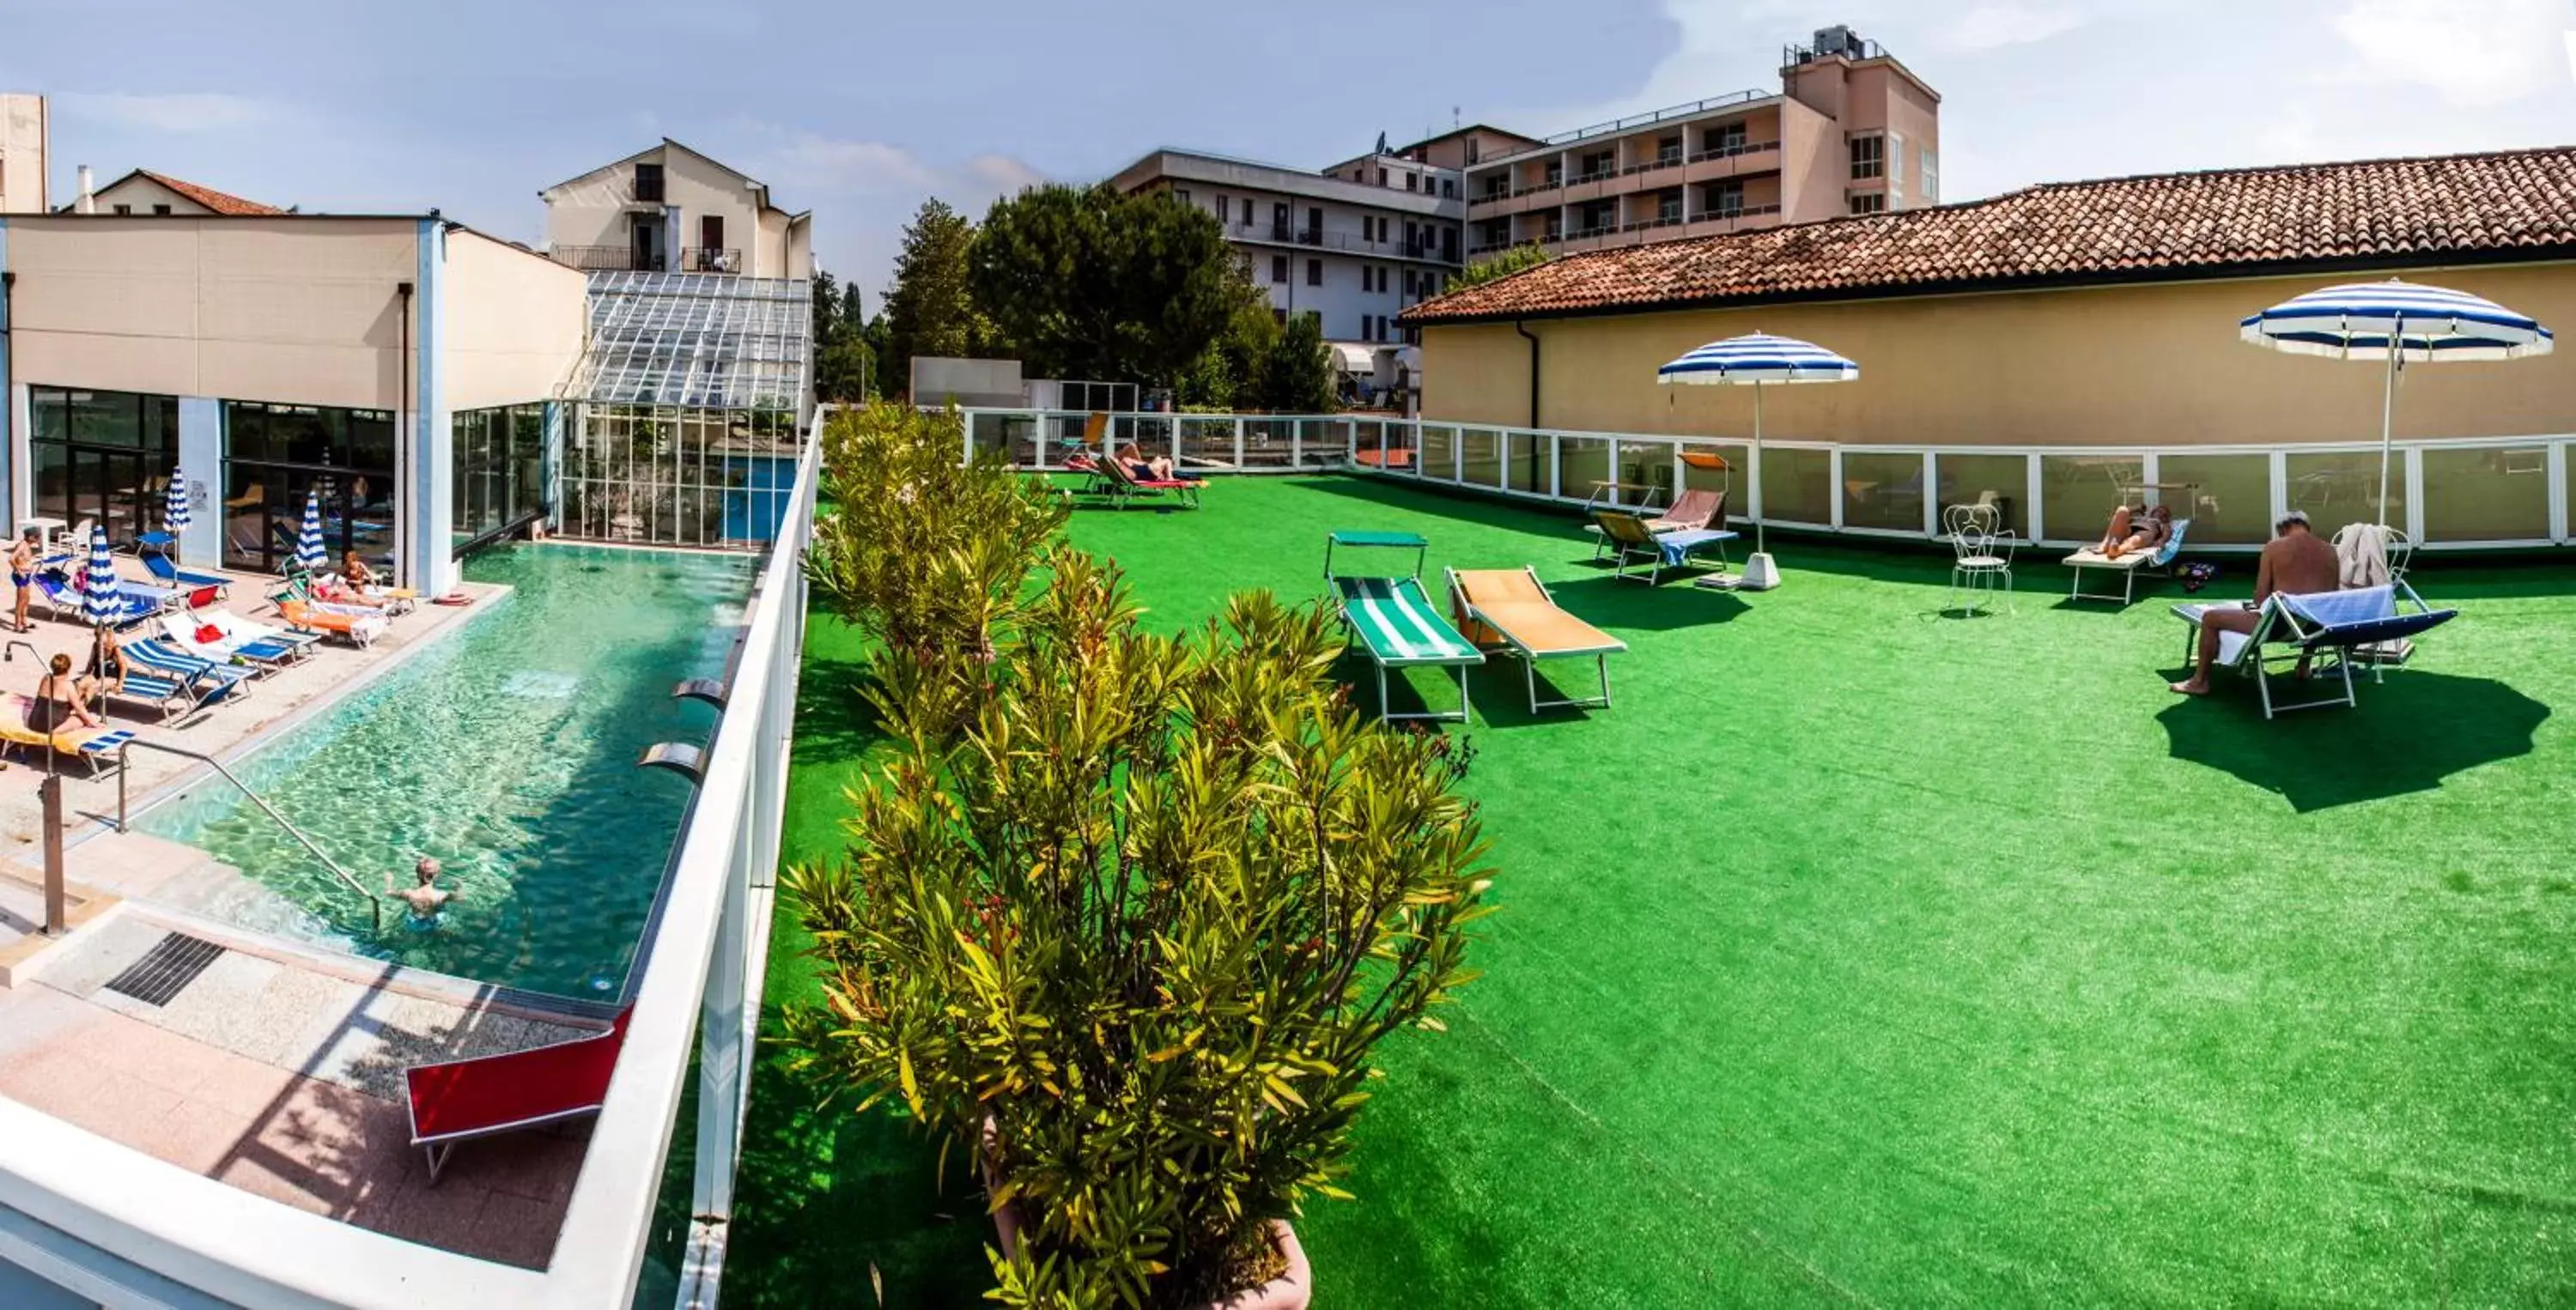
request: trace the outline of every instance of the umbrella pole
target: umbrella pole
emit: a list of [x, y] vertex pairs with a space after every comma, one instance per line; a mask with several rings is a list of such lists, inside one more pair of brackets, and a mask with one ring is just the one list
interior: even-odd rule
[[2383, 527], [2387, 526], [2390, 463], [2393, 437], [2393, 403], [2402, 349], [2402, 323], [2400, 336], [2392, 340], [2384, 388], [2382, 438], [2377, 521]]
[[[1754, 467], [1756, 482], [1755, 496], [1759, 496], [1759, 485], [1762, 478], [1761, 448], [1762, 444], [1762, 384], [1758, 380], [1754, 384]], [[1757, 541], [1756, 554], [1768, 553], [1765, 535], [1768, 505], [1756, 517]]]

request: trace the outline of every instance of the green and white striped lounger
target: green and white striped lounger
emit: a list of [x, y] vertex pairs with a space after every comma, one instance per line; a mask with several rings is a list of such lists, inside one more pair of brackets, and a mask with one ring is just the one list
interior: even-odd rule
[[[1468, 720], [1468, 668], [1483, 663], [1485, 654], [1465, 638], [1427, 597], [1417, 576], [1345, 576], [1331, 573], [1331, 547], [1395, 547], [1417, 551], [1416, 569], [1427, 543], [1411, 534], [1337, 533], [1328, 542], [1327, 569], [1344, 623], [1376, 668], [1381, 719]], [[1391, 713], [1387, 705], [1387, 669], [1444, 666], [1456, 668], [1462, 704], [1456, 712]]]

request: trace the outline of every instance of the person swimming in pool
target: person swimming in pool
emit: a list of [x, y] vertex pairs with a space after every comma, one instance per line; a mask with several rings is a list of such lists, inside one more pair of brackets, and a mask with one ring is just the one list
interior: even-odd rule
[[441, 863], [434, 858], [424, 857], [415, 866], [416, 886], [397, 889], [391, 873], [386, 874], [385, 894], [407, 903], [414, 926], [423, 927], [434, 926], [448, 903], [463, 896], [462, 890], [442, 888], [435, 885], [442, 871]]
[[16, 590], [13, 625], [18, 632], [25, 633], [31, 630], [29, 613], [35, 576], [40, 556], [37, 529], [28, 528], [14, 545], [9, 556], [11, 580]]

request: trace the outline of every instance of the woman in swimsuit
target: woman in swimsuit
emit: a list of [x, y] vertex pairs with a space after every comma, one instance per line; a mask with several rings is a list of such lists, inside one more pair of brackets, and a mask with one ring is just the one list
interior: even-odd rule
[[2124, 504], [2113, 512], [2109, 528], [2096, 550], [2106, 558], [2113, 559], [2141, 550], [2152, 550], [2163, 544], [2170, 532], [2170, 512], [2165, 506], [2159, 505], [2145, 509], [2142, 516]]
[[28, 715], [28, 727], [34, 731], [51, 734], [73, 720], [92, 728], [104, 727], [103, 722], [87, 708], [80, 684], [71, 674], [72, 662], [70, 655], [58, 653], [51, 658], [49, 673], [40, 679]]
[[102, 626], [97, 631], [87, 669], [76, 684], [84, 699], [98, 697], [107, 692], [124, 693], [129, 662], [121, 647], [121, 643], [112, 630]]

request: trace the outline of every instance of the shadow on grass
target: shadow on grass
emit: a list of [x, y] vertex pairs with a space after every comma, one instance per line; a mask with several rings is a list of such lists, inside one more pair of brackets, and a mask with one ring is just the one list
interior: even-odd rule
[[[2531, 753], [2536, 730], [2551, 714], [2549, 707], [2496, 680], [2399, 669], [2382, 684], [2358, 681], [2358, 707], [2288, 713], [2268, 721], [2262, 717], [2256, 691], [2244, 678], [2222, 677], [2208, 697], [2178, 697], [2158, 717], [2169, 733], [2171, 757], [2218, 769], [2282, 797], [2301, 813], [2435, 789], [2453, 774]], [[2287, 693], [2296, 698], [2304, 689], [2292, 683]]]
[[1749, 608], [1748, 603], [1733, 593], [1699, 588], [1678, 576], [1655, 587], [1606, 575], [1551, 584], [1550, 591], [1559, 606], [1585, 621], [1608, 630], [1667, 631], [1730, 622]]

